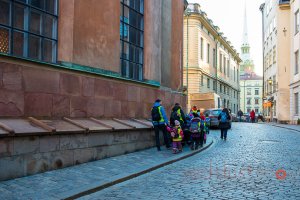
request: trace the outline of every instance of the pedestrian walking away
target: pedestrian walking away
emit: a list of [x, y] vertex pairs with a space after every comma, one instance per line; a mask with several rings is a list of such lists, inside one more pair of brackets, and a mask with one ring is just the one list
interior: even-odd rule
[[191, 150], [194, 150], [199, 148], [199, 146], [203, 147], [204, 133], [204, 122], [199, 116], [198, 118], [198, 114], [194, 113], [194, 117], [191, 121], [190, 129], [191, 135], [191, 147], [190, 145]]
[[167, 149], [171, 148], [170, 147], [170, 137], [167, 131], [166, 126], [169, 124], [168, 119], [166, 115], [164, 107], [161, 105], [162, 103], [160, 99], [157, 99], [155, 102], [151, 111], [152, 121], [154, 128], [155, 132], [156, 146], [158, 151], [160, 151], [161, 150], [160, 145], [160, 140], [159, 135], [160, 129], [163, 133], [164, 141]]
[[252, 123], [256, 122], [255, 121], [255, 111], [253, 109], [250, 113], [251, 124]]
[[230, 122], [229, 122], [231, 118], [229, 112], [227, 108], [224, 108], [221, 113], [220, 113], [218, 117], [219, 123], [219, 127], [221, 131], [221, 137], [219, 138], [226, 140], [227, 140], [227, 132], [230, 127]]

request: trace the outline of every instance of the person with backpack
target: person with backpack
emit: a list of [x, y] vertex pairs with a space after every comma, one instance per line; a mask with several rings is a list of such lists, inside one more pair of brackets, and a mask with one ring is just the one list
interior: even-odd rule
[[227, 138], [227, 132], [230, 127], [230, 122], [229, 122], [231, 118], [229, 112], [227, 108], [224, 108], [221, 113], [220, 113], [218, 117], [219, 123], [219, 127], [221, 131], [221, 139], [222, 139], [226, 140]]
[[175, 103], [175, 105], [172, 109], [172, 111], [170, 117], [170, 125], [173, 126], [175, 125], [175, 120], [179, 121], [182, 129], [184, 129], [186, 122], [185, 114], [184, 113], [179, 103]]
[[184, 137], [183, 132], [180, 126], [180, 122], [177, 120], [174, 121], [175, 125], [176, 126], [172, 127], [167, 126], [167, 129], [170, 133], [172, 140], [173, 153], [175, 154], [179, 152], [182, 152], [182, 145], [181, 143]]
[[161, 100], [159, 99], [158, 98], [155, 102], [151, 111], [152, 121], [154, 128], [155, 132], [156, 146], [158, 151], [161, 151], [160, 144], [159, 131], [161, 130], [163, 133], [164, 141], [167, 149], [171, 148], [170, 147], [170, 139], [166, 129], [166, 127], [168, 124], [168, 119], [166, 115], [164, 107], [161, 104]]
[[197, 115], [199, 114], [194, 113], [194, 117], [191, 121], [190, 127], [191, 139], [191, 147], [190, 145], [191, 150], [197, 150], [199, 148], [199, 144], [202, 148], [203, 144], [204, 136], [204, 121]]

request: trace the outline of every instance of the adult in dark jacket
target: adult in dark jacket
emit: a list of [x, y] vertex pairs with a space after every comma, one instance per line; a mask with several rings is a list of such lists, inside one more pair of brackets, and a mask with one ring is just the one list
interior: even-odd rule
[[240, 109], [237, 114], [239, 118], [239, 122], [241, 122], [241, 119], [243, 115], [243, 113]]
[[[167, 148], [170, 148], [171, 146], [170, 142], [171, 143], [169, 134], [167, 133], [166, 126], [169, 124], [164, 107], [161, 104], [161, 100], [159, 99], [157, 99], [154, 104], [151, 113], [152, 111], [152, 122], [154, 127], [155, 133], [156, 142], [157, 150], [160, 151], [161, 151], [160, 146], [160, 142], [159, 133], [160, 129], [163, 133], [164, 141]], [[153, 111], [155, 109], [156, 109], [159, 116], [159, 120], [157, 121], [156, 122], [153, 118], [153, 115], [155, 115]]]
[[221, 139], [222, 139], [226, 140], [227, 138], [227, 132], [230, 127], [230, 122], [229, 122], [231, 118], [231, 117], [227, 108], [224, 108], [221, 113], [220, 113], [218, 117], [219, 123], [219, 127], [221, 131]]
[[180, 123], [180, 127], [181, 125], [182, 129], [184, 129], [186, 122], [185, 114], [184, 113], [179, 103], [175, 103], [175, 105], [172, 109], [172, 111], [170, 117], [170, 123], [173, 127], [175, 124], [174, 125], [175, 120], [178, 120]]

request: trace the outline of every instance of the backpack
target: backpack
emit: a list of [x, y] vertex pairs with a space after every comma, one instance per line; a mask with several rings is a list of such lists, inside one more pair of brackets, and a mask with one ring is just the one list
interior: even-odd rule
[[154, 107], [153, 107], [151, 112], [152, 120], [153, 121], [159, 122], [161, 120], [161, 116], [159, 111], [159, 107], [161, 106], [156, 106]]
[[[199, 118], [195, 118], [193, 119], [192, 120], [190, 126], [190, 132], [195, 133], [199, 133], [201, 129], [202, 131], [204, 128], [204, 121]], [[200, 123], [200, 127], [199, 125]]]
[[219, 120], [223, 123], [225, 123], [229, 120], [226, 118], [228, 118], [227, 114], [225, 112], [221, 112], [220, 116], [221, 114], [221, 119]]

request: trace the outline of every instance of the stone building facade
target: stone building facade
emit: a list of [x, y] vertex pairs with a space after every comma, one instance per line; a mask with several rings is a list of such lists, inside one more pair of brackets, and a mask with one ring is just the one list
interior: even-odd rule
[[299, 97], [300, 89], [300, 75], [299, 71], [300, 59], [299, 55], [300, 53], [300, 36], [299, 32], [300, 28], [299, 22], [300, 24], [300, 16], [299, 12], [300, 8], [300, 2], [296, 0], [292, 0], [291, 2], [290, 0], [290, 25], [291, 29], [290, 34], [291, 40], [290, 61], [291, 65], [290, 74], [291, 78], [290, 83], [290, 114], [291, 122], [294, 123], [299, 123], [298, 120], [300, 117], [299, 109], [300, 103]]
[[266, 0], [264, 4], [261, 5], [260, 9], [262, 13], [263, 31], [263, 44], [264, 66], [263, 70], [264, 76], [264, 114], [266, 118], [272, 121], [282, 122], [286, 122], [290, 120], [290, 104], [286, 102], [290, 102], [290, 88], [291, 72], [290, 41], [291, 37], [290, 35], [291, 31], [290, 20], [290, 0], [284, 0], [275, 1], [271, 0]]
[[184, 55], [183, 64], [184, 68], [183, 73], [183, 84], [187, 86], [188, 94], [188, 109], [193, 105], [190, 105], [191, 100], [190, 98], [191, 94], [214, 93], [220, 96], [219, 103], [214, 107], [226, 107], [231, 109], [235, 114], [239, 108], [239, 94], [240, 90], [239, 85], [239, 64], [241, 60], [237, 52], [227, 39], [207, 16], [205, 12], [201, 9], [199, 4], [189, 4], [184, 17]]
[[133, 1], [125, 0], [70, 0], [24, 1], [0, 0], [0, 117], [23, 117], [30, 116], [54, 118], [63, 116], [78, 117], [97, 117], [148, 118], [152, 105], [156, 98], [161, 98], [168, 111], [169, 111], [176, 101], [185, 106], [187, 97], [182, 94], [183, 20], [183, 15], [187, 1], [181, 0], [137, 0]]

